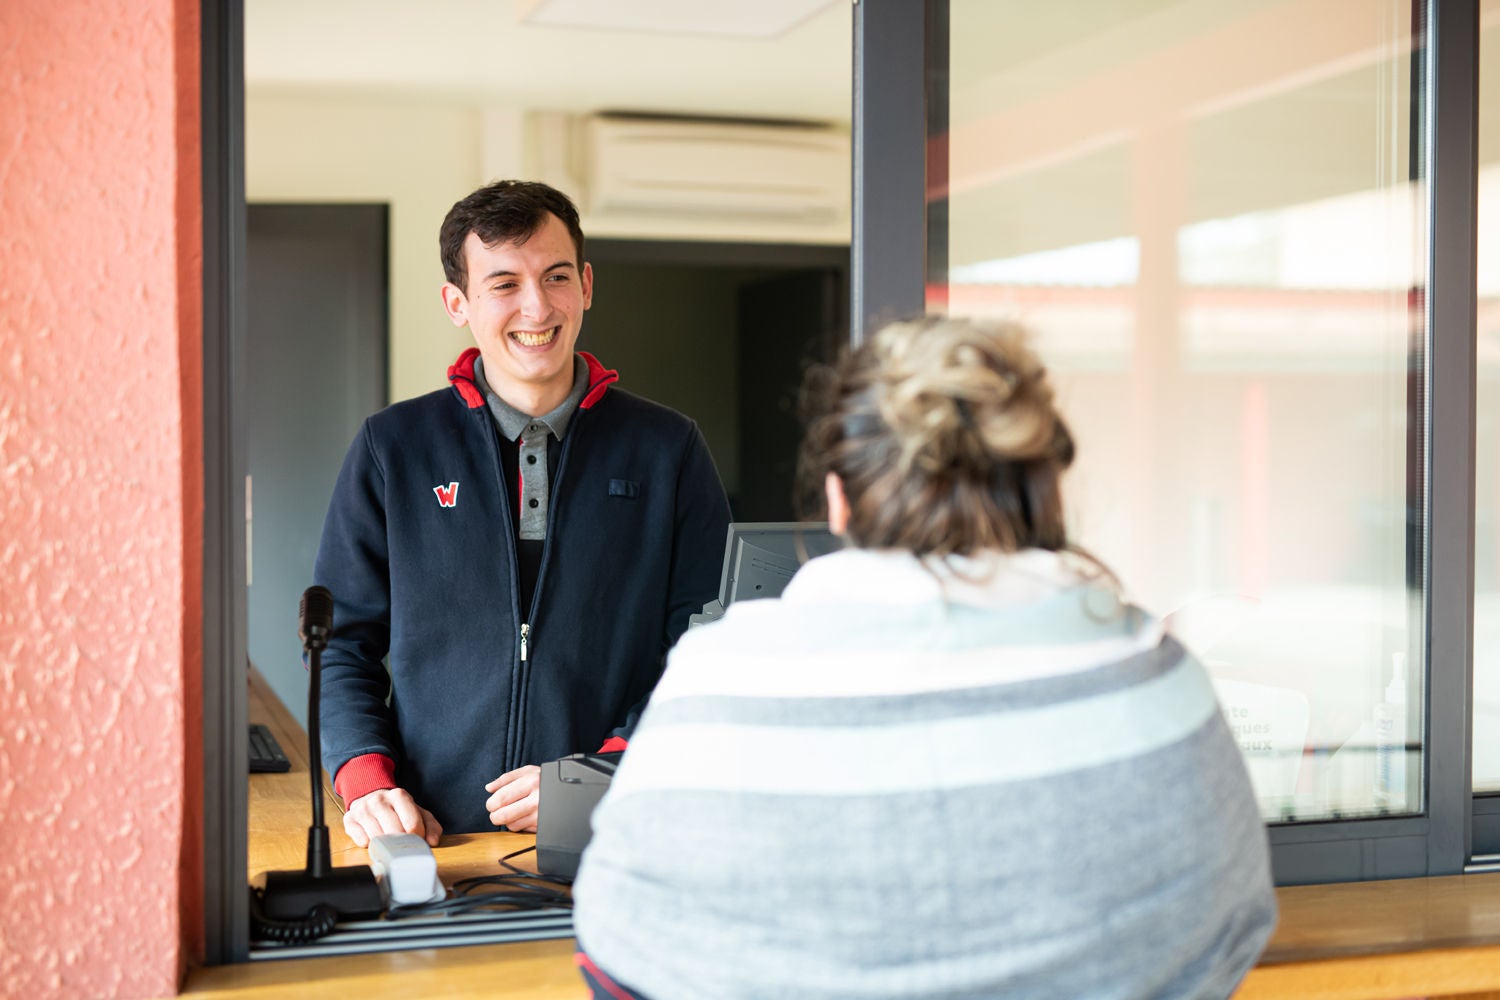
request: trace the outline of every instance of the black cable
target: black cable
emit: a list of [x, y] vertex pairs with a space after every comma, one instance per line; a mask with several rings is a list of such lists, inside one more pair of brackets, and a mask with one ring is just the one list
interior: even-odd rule
[[[528, 873], [522, 877], [511, 875], [480, 876], [462, 880], [453, 884], [454, 900], [469, 900], [468, 905], [479, 907], [498, 904], [502, 901], [510, 905], [572, 908], [571, 896], [561, 888], [550, 888], [543, 884], [536, 884], [535, 877]], [[485, 892], [479, 890], [495, 886], [497, 891]]]
[[535, 844], [521, 849], [501, 857], [498, 862], [502, 865], [513, 870], [518, 870], [509, 864], [510, 859], [529, 853], [534, 852], [536, 848]]
[[339, 916], [333, 907], [321, 903], [314, 906], [305, 917], [294, 920], [277, 919], [266, 916], [261, 905], [264, 893], [260, 887], [252, 887], [249, 902], [252, 934], [256, 939], [273, 941], [282, 944], [303, 944], [332, 932]]
[[518, 868], [509, 863], [511, 859], [536, 851], [537, 846], [533, 845], [513, 852], [500, 858], [498, 863], [510, 872], [518, 876], [546, 881], [564, 885], [571, 885], [573, 881], [571, 876], [543, 875]]
[[[510, 860], [535, 850], [530, 846], [499, 858], [499, 864], [508, 873], [467, 878], [456, 882], [451, 887], [454, 895], [434, 902], [392, 907], [384, 915], [389, 919], [399, 919], [404, 917], [461, 914], [478, 910], [499, 909], [514, 913], [549, 910], [571, 910], [573, 901], [566, 887], [571, 884], [571, 879], [541, 875], [515, 867]], [[494, 886], [495, 891], [476, 891]]]

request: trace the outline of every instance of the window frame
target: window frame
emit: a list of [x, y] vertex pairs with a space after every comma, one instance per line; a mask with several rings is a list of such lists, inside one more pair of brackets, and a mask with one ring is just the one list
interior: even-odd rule
[[248, 676], [245, 498], [247, 427], [244, 410], [246, 199], [244, 175], [244, 37], [243, 0], [200, 0], [200, 35], [203, 298], [202, 364], [203, 446], [202, 659], [202, 879], [205, 964], [216, 965], [249, 960], [248, 820]]
[[[1472, 795], [1472, 724], [1476, 250], [1479, 0], [1417, 0], [1418, 21], [1425, 26], [1422, 66], [1422, 154], [1429, 172], [1425, 367], [1421, 373], [1423, 426], [1422, 553], [1426, 687], [1425, 815], [1414, 817], [1274, 825], [1268, 830], [1278, 882], [1285, 884], [1447, 874], [1500, 866], [1500, 858], [1475, 858], [1471, 844], [1500, 853], [1500, 797]], [[199, 3], [202, 160], [203, 314], [202, 811], [202, 884], [207, 964], [248, 960], [247, 767], [242, 733], [247, 725], [244, 497], [246, 458], [243, 371], [245, 213], [244, 144], [243, 0], [203, 0]], [[946, 93], [928, 92], [928, 54], [945, 80], [948, 0], [861, 0], [854, 5], [853, 202], [849, 313], [854, 344], [883, 319], [923, 312], [929, 226], [925, 202], [929, 119], [945, 114]]]

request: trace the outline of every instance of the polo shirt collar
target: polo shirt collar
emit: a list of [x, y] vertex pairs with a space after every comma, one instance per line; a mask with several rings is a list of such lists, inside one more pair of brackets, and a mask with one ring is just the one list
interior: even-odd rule
[[589, 374], [588, 367], [582, 358], [574, 354], [574, 379], [568, 396], [552, 411], [537, 417], [530, 416], [510, 405], [491, 389], [484, 375], [482, 357], [476, 357], [474, 363], [474, 380], [484, 397], [501, 433], [509, 440], [517, 440], [529, 425], [536, 423], [546, 426], [554, 438], [562, 440], [578, 407], [588, 390]]

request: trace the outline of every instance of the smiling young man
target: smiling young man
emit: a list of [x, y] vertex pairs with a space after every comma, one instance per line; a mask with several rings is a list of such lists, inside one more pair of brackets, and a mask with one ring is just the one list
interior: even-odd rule
[[359, 845], [379, 833], [418, 832], [435, 844], [442, 830], [535, 829], [539, 763], [571, 753], [599, 749], [648, 695], [688, 617], [716, 595], [728, 515], [727, 502], [700, 432], [691, 419], [614, 386], [619, 376], [576, 347], [594, 284], [576, 209], [566, 196], [544, 184], [501, 180], [454, 204], [440, 230], [444, 307], [453, 324], [468, 327], [476, 342], [447, 371], [451, 387], [392, 406], [368, 419], [347, 454], [325, 524], [314, 575], [335, 597], [334, 632], [323, 658], [323, 760], [346, 804], [345, 828]]

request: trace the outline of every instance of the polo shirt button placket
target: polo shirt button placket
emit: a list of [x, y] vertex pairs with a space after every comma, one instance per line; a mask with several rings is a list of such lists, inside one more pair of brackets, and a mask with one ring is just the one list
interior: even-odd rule
[[[547, 498], [550, 488], [545, 467], [522, 476], [521, 539], [541, 540], [545, 537], [545, 514], [541, 509], [543, 500]], [[550, 430], [539, 422], [533, 421], [526, 426], [520, 440], [524, 466], [534, 467], [544, 460]]]

